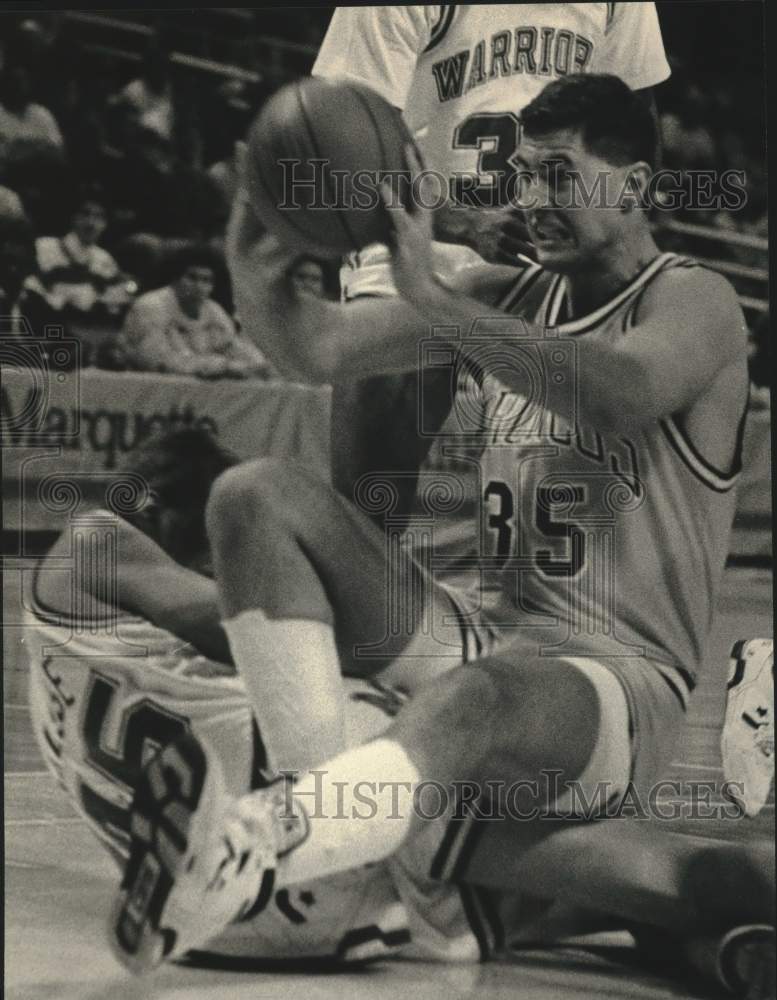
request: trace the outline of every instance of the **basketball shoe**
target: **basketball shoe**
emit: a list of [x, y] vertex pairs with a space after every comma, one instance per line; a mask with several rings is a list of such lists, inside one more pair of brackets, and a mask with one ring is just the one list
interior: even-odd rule
[[708, 981], [725, 988], [728, 993], [746, 1000], [773, 1000], [775, 993], [775, 927], [767, 925], [746, 925], [734, 928], [723, 934], [703, 936], [689, 939], [684, 946], [685, 954], [692, 967]]
[[215, 753], [190, 734], [166, 747], [143, 771], [133, 801], [130, 823], [130, 855], [110, 919], [109, 938], [114, 955], [132, 972], [143, 973], [204, 944], [232, 922], [254, 918], [272, 900], [277, 859], [307, 837], [307, 817], [288, 814], [284, 784], [280, 782], [237, 799], [227, 795], [222, 768]]
[[732, 649], [727, 690], [727, 704], [721, 739], [722, 759], [726, 794], [741, 807], [746, 816], [755, 816], [761, 811], [767, 799], [774, 776], [774, 708], [773, 639], [752, 639], [738, 641]]

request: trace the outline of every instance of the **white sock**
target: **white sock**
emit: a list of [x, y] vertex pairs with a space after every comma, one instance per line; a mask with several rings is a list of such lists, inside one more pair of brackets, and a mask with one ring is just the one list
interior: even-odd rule
[[316, 762], [330, 758], [345, 749], [344, 694], [333, 628], [326, 623], [308, 619], [275, 619], [267, 617], [260, 608], [244, 610], [223, 624], [237, 669], [243, 679], [254, 710], [271, 771], [305, 771]]
[[383, 859], [396, 851], [410, 831], [413, 814], [414, 794], [419, 781], [418, 771], [400, 744], [393, 740], [382, 738], [347, 751], [321, 765], [302, 777], [291, 791], [294, 807], [301, 807], [309, 820], [309, 836], [282, 860], [281, 878], [284, 884], [292, 884], [354, 868]]

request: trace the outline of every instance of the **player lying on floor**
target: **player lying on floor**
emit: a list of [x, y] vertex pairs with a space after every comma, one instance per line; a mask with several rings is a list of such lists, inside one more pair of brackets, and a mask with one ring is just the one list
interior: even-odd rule
[[[30, 663], [30, 703], [34, 734], [44, 759], [78, 813], [123, 870], [130, 843], [130, 807], [142, 769], [159, 750], [189, 731], [206, 740], [219, 753], [227, 787], [235, 797], [268, 783], [267, 752], [243, 680], [236, 672], [220, 619], [216, 584], [209, 576], [210, 557], [204, 523], [205, 503], [214, 479], [237, 461], [204, 431], [184, 430], [157, 438], [130, 458], [128, 487], [143, 483], [135, 510], [122, 518], [104, 509], [88, 512], [72, 522], [27, 580], [25, 645]], [[267, 891], [226, 933], [206, 943], [212, 953], [253, 958], [335, 957], [352, 960], [386, 954], [400, 947], [416, 955], [446, 957], [434, 938], [410, 940], [407, 916], [386, 866], [377, 866], [321, 882], [314, 880], [292, 890]], [[357, 745], [379, 734], [403, 697], [371, 681], [348, 680], [339, 688], [345, 745]], [[306, 736], [297, 724], [304, 712], [291, 705], [284, 722], [300, 745], [298, 759], [305, 767], [316, 762], [305, 755]], [[175, 808], [158, 840], [161, 852], [175, 851], [181, 840]]]
[[[511, 276], [500, 297], [524, 319], [538, 351], [545, 348], [547, 323], [573, 338], [579, 410], [555, 414], [556, 396], [529, 401], [517, 343], [527, 327], [493, 307], [501, 366], [494, 372], [481, 335], [442, 345], [468, 356], [477, 375], [463, 395], [486, 415], [479, 440], [484, 505], [470, 531], [486, 584], [472, 594], [455, 593], [440, 573], [433, 580], [400, 544], [387, 564], [384, 538], [363, 512], [297, 468], [266, 462], [227, 471], [213, 487], [207, 517], [226, 634], [258, 713], [272, 768], [278, 772], [301, 754], [280, 698], [285, 694], [322, 765], [293, 785], [290, 804], [260, 790], [235, 802], [206, 743], [182, 745], [146, 778], [136, 800], [130, 857], [118, 903], [115, 946], [133, 968], [146, 969], [218, 932], [255, 900], [270, 870], [283, 886], [396, 856], [414, 856], [414, 870], [431, 879], [502, 888], [532, 877], [524, 864], [549, 836], [569, 837], [563, 815], [589, 815], [571, 802], [576, 788], [591, 802], [604, 789], [599, 816], [634, 792], [648, 800], [683, 721], [686, 700], [698, 671], [727, 550], [747, 388], [744, 326], [735, 295], [726, 281], [675, 255], [658, 253], [638, 196], [616, 207], [563, 208], [555, 191], [544, 191], [549, 206], [529, 214], [541, 266]], [[232, 271], [243, 317], [276, 365], [326, 379], [413, 366], [434, 318], [467, 331], [484, 306], [437, 284], [429, 266], [429, 222], [423, 212], [396, 220], [395, 278], [409, 301], [363, 301], [347, 306], [299, 301], [285, 293], [280, 247], [262, 242], [243, 205], [232, 228]], [[531, 168], [562, 155], [587, 183], [604, 170], [618, 191], [648, 184], [655, 135], [651, 118], [624, 85], [614, 78], [587, 76], [554, 82], [524, 112], [524, 157]], [[419, 663], [454, 667], [420, 685], [380, 739], [325, 760], [321, 747], [344, 747], [339, 675], [384, 669], [391, 683], [403, 683]], [[450, 793], [442, 815], [397, 806], [395, 793], [431, 780]], [[180, 853], [162, 855], [153, 836], [165, 823], [170, 798], [181, 826]], [[456, 785], [474, 782], [476, 809], [509, 817], [492, 823], [457, 814]], [[368, 821], [362, 817], [356, 790], [369, 781], [377, 795]], [[518, 823], [502, 797], [518, 782], [525, 794]], [[501, 898], [498, 892], [480, 900], [498, 929]], [[601, 825], [602, 864], [619, 825]], [[570, 483], [559, 511], [552, 485]], [[398, 623], [386, 609], [406, 598]], [[462, 433], [455, 402], [449, 434]], [[611, 576], [603, 593], [596, 586], [603, 571]], [[488, 548], [481, 552], [481, 516]]]

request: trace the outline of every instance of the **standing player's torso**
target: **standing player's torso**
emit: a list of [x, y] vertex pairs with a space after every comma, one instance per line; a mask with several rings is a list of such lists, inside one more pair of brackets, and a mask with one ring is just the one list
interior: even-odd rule
[[489, 174], [513, 172], [511, 158], [519, 142], [519, 112], [552, 80], [566, 74], [596, 70], [597, 51], [605, 44], [612, 3], [546, 4], [466, 5], [443, 7], [438, 26], [426, 51], [420, 54], [403, 114], [421, 146], [427, 166], [448, 176], [478, 174], [480, 184], [488, 184]]
[[[691, 441], [680, 414], [630, 431], [606, 431], [576, 420], [572, 396], [567, 419], [486, 374], [483, 379], [483, 449], [480, 462], [481, 516], [479, 528], [487, 591], [492, 588], [495, 615], [505, 614], [524, 634], [558, 621], [556, 653], [593, 652], [645, 655], [695, 675], [711, 623], [716, 591], [725, 562], [734, 507], [742, 428], [740, 424], [735, 459], [727, 471], [712, 469]], [[574, 381], [575, 340], [583, 337], [615, 342], [630, 329], [644, 289], [666, 268], [690, 265], [671, 254], [660, 255], [612, 300], [586, 317], [565, 322], [566, 280], [536, 268], [519, 297], [504, 300], [515, 311], [546, 329], [559, 343], [549, 362]], [[730, 414], [723, 414], [720, 435], [732, 433]]]

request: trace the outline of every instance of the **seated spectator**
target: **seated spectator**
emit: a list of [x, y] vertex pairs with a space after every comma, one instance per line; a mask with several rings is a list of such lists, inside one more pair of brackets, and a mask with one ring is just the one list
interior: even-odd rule
[[315, 257], [304, 254], [295, 261], [290, 271], [290, 277], [294, 291], [298, 294], [305, 294], [319, 298], [326, 298], [326, 290], [324, 268], [322, 262]]
[[235, 196], [238, 180], [237, 151], [238, 145], [243, 139], [251, 122], [252, 115], [261, 102], [258, 94], [253, 101], [250, 89], [244, 81], [228, 78], [217, 89], [210, 107], [206, 106], [204, 123], [207, 129], [209, 161], [213, 160], [207, 171], [218, 187], [225, 205], [229, 208]]
[[748, 347], [748, 366], [752, 385], [759, 390], [767, 390], [760, 393], [761, 400], [769, 398], [769, 389], [772, 379], [770, 340], [770, 329], [769, 312], [761, 314], [751, 331]]
[[211, 298], [217, 266], [210, 248], [194, 246], [180, 251], [174, 263], [175, 278], [169, 285], [147, 293], [138, 298], [127, 315], [121, 337], [121, 346], [128, 365], [142, 370], [211, 377], [266, 377], [270, 370], [261, 352], [250, 341], [238, 335], [231, 317]]
[[135, 287], [120, 271], [114, 257], [98, 245], [107, 225], [106, 207], [101, 193], [94, 189], [83, 194], [73, 216], [71, 229], [64, 237], [48, 236], [36, 239], [37, 274], [27, 281], [28, 289], [39, 294], [53, 311], [65, 320], [88, 326], [120, 326], [121, 320], [131, 302]]
[[0, 78], [0, 156], [4, 153], [9, 145], [15, 141], [28, 139], [46, 142], [57, 147], [63, 147], [63, 139], [56, 121], [49, 110], [31, 100], [32, 89], [30, 75], [25, 67], [18, 65], [11, 65], [4, 69]]

